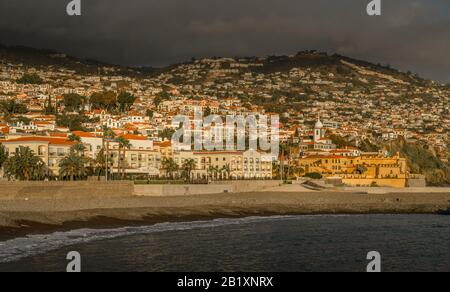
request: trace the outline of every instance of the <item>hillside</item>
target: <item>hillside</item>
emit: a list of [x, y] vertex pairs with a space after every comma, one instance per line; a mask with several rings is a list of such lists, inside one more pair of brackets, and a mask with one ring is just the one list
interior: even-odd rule
[[52, 68], [57, 69], [61, 68], [74, 71], [78, 74], [87, 75], [100, 73], [107, 75], [117, 74], [127, 76], [134, 76], [142, 74], [139, 71], [134, 69], [110, 64], [94, 60], [72, 57], [62, 53], [50, 50], [42, 50], [20, 46], [5, 46], [0, 44], [0, 61], [15, 64], [22, 64], [25, 66], [40, 68]]

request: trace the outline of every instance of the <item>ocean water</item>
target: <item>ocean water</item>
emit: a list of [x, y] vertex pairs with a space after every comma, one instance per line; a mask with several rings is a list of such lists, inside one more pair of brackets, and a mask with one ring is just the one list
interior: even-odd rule
[[258, 217], [179, 223], [167, 223], [148, 226], [100, 230], [86, 229], [15, 239], [0, 243], [0, 271], [65, 271], [67, 263], [66, 256], [69, 251], [78, 251], [81, 255], [82, 271], [163, 271], [186, 272], [280, 272], [339, 271], [364, 272], [368, 263], [366, 256], [369, 251], [378, 251], [381, 255], [382, 271], [450, 271], [450, 217], [434, 215], [350, 215], [348, 216], [290, 216]]

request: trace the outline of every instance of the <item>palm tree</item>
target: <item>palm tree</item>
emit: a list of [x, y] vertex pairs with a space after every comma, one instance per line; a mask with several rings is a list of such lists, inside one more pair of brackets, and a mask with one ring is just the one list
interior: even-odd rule
[[[107, 158], [105, 154], [104, 148], [103, 147], [100, 151], [92, 161], [92, 165], [94, 174], [97, 175], [97, 179], [100, 180], [100, 177], [106, 173], [107, 169], [107, 167], [106, 162]], [[108, 164], [109, 166], [112, 160], [110, 157], [108, 160]]]
[[74, 152], [75, 152], [81, 156], [84, 156], [84, 153], [86, 150], [87, 149], [85, 145], [81, 143], [77, 143], [73, 145], [70, 150]]
[[69, 177], [72, 182], [76, 178], [81, 178], [85, 176], [86, 174], [85, 159], [76, 152], [75, 151], [71, 151], [68, 156], [67, 156], [62, 160], [61, 161], [59, 165], [60, 169], [60, 176], [63, 177]]
[[106, 126], [104, 126], [103, 129], [103, 135], [104, 139], [115, 139], [116, 137], [116, 135], [111, 129]]
[[170, 174], [171, 179], [175, 178], [174, 177], [174, 173], [178, 172], [179, 168], [178, 164], [175, 162], [173, 158], [164, 158], [162, 162], [162, 167], [166, 172], [166, 174]]
[[51, 175], [51, 171], [43, 161], [42, 160], [38, 162], [36, 166], [33, 170], [33, 175], [32, 175], [34, 180], [43, 180], [47, 177]]
[[196, 164], [194, 160], [192, 159], [187, 159], [189, 160], [185, 160], [182, 166], [183, 171], [185, 175], [185, 179], [187, 180], [191, 180], [191, 177], [192, 173], [196, 168]]
[[2, 145], [0, 145], [0, 170], [3, 170], [3, 167], [9, 156], [8, 152], [7, 152], [5, 147]]
[[[126, 149], [130, 149], [132, 145], [131, 145], [130, 141], [123, 137], [118, 137], [116, 140], [116, 141], [119, 145], [119, 162], [118, 169], [119, 173], [120, 173], [122, 169], [122, 179], [126, 178], [125, 177], [125, 163], [126, 153]], [[121, 154], [122, 152], [123, 149], [123, 155]]]
[[224, 166], [223, 166], [221, 170], [222, 171], [220, 172], [225, 174], [225, 179], [229, 179], [231, 175], [231, 168], [229, 164], [228, 164]]
[[67, 140], [72, 142], [76, 142], [81, 143], [81, 137], [78, 136], [74, 134], [70, 134], [72, 135], [68, 136]]
[[37, 171], [37, 169], [41, 170], [44, 163], [39, 157], [35, 155], [31, 149], [27, 147], [20, 146], [15, 154], [7, 159], [4, 163], [5, 173], [9, 178], [14, 177], [15, 179], [28, 181], [34, 179]]
[[208, 172], [211, 178], [213, 179], [217, 179], [217, 176], [220, 170], [219, 170], [218, 166], [210, 166], [208, 170]]

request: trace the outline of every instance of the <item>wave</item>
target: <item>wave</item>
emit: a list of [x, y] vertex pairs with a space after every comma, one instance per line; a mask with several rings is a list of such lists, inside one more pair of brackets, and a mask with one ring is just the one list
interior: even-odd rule
[[[124, 227], [112, 229], [80, 229], [64, 232], [57, 232], [45, 235], [30, 235], [26, 237], [0, 242], [0, 263], [5, 263], [14, 262], [27, 257], [39, 255], [65, 247], [80, 244], [84, 244], [97, 241], [112, 239], [134, 235], [148, 234], [171, 231], [179, 231], [208, 228], [214, 228], [223, 226], [247, 224], [265, 222], [270, 222], [280, 220], [285, 220], [298, 219], [300, 216], [271, 216], [269, 217], [250, 217], [234, 219], [217, 219], [209, 221], [200, 221], [177, 223], [160, 223], [150, 226], [128, 227]], [[311, 216], [301, 216], [304, 218]]]
[[241, 218], [225, 219], [217, 219], [206, 221], [180, 222], [178, 223], [160, 223], [152, 225], [142, 226], [125, 227], [110, 229], [77, 229], [75, 230], [42, 235], [31, 235], [2, 242], [0, 242], [0, 263], [5, 263], [14, 262], [27, 257], [43, 254], [69, 246], [129, 236], [174, 231], [182, 231], [186, 230], [214, 228], [225, 226], [290, 220], [312, 220], [321, 217], [354, 217], [359, 215], [313, 215], [291, 216], [268, 216], [264, 217], [258, 216]]

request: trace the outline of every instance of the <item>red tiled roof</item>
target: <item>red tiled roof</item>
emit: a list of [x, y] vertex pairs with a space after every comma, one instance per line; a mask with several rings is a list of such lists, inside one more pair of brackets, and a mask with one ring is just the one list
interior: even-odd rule
[[17, 143], [38, 142], [42, 142], [54, 145], [66, 145], [70, 146], [76, 144], [76, 142], [72, 142], [67, 140], [67, 139], [56, 138], [42, 137], [21, 137], [16, 139], [6, 140], [5, 140], [0, 143]]
[[162, 142], [154, 142], [154, 146], [165, 147], [170, 147], [171, 145], [171, 141], [164, 141]]
[[143, 136], [136, 135], [130, 134], [126, 134], [122, 136], [124, 138], [128, 140], [140, 140], [142, 141], [147, 140], [147, 137]]
[[239, 154], [243, 152], [233, 151], [200, 151], [198, 152], [194, 152], [194, 154], [201, 155], [208, 155], [225, 154]]
[[333, 155], [313, 155], [311, 156], [306, 156], [305, 159], [344, 159], [348, 157]]
[[67, 138], [67, 134], [65, 133], [50, 133], [49, 136], [52, 137], [62, 137]]
[[94, 138], [97, 137], [93, 134], [89, 132], [79, 131], [73, 131], [72, 133], [77, 136], [80, 137], [90, 138]]

